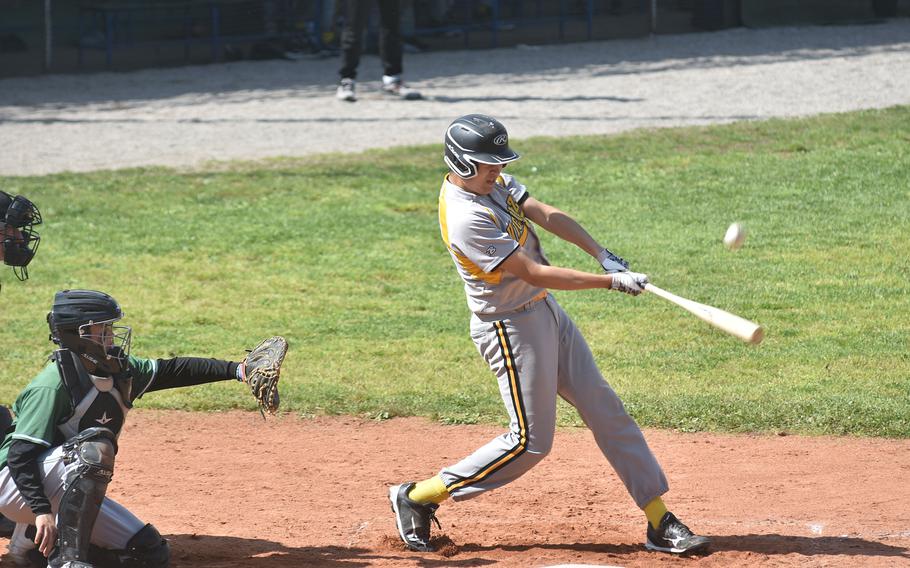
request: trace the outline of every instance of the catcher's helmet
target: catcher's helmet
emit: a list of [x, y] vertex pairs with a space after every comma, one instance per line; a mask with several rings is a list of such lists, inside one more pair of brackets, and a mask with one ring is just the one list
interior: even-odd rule
[[504, 125], [494, 118], [479, 114], [469, 114], [461, 117], [452, 122], [447, 129], [444, 142], [445, 149], [444, 160], [452, 172], [465, 179], [473, 178], [478, 173], [475, 163], [494, 164], [504, 164], [518, 159], [520, 155], [509, 147], [508, 134]]
[[14, 272], [20, 280], [26, 280], [28, 276], [27, 266], [35, 255], [40, 241], [40, 236], [34, 227], [42, 222], [40, 211], [33, 203], [21, 195], [13, 196], [0, 190], [0, 246], [2, 246], [4, 263], [14, 267]]
[[123, 317], [121, 309], [116, 300], [106, 293], [90, 290], [63, 290], [55, 294], [53, 306], [47, 317], [51, 340], [62, 347], [73, 351], [79, 358], [88, 372], [97, 376], [117, 376], [128, 369], [128, 358], [131, 341], [131, 328], [127, 326], [118, 326], [112, 325]]

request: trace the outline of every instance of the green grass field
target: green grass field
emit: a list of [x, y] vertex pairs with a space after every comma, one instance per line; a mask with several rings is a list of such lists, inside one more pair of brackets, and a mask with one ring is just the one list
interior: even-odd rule
[[[910, 106], [888, 110], [703, 128], [643, 131], [608, 137], [515, 140], [524, 158], [509, 168], [538, 198], [570, 212], [598, 238], [669, 291], [728, 310], [766, 325], [766, 341], [757, 348], [744, 345], [658, 298], [597, 291], [556, 293], [583, 331], [607, 377], [642, 426], [698, 430], [845, 434], [910, 437]], [[102, 289], [120, 300], [134, 331], [133, 353], [144, 357], [195, 355], [238, 359], [263, 336], [281, 332], [292, 344], [283, 375], [282, 408], [303, 414], [353, 414], [377, 418], [420, 414], [444, 422], [504, 422], [505, 413], [493, 378], [468, 338], [468, 315], [462, 287], [439, 237], [435, 201], [444, 172], [440, 145], [250, 164], [241, 163], [188, 172], [160, 168], [0, 180], [0, 187], [32, 198], [44, 213], [43, 240], [28, 283], [19, 283], [4, 268], [0, 298], [0, 402], [9, 404], [42, 365], [50, 349], [45, 318], [55, 291], [69, 286]], [[206, 410], [255, 407], [243, 385], [227, 382], [145, 396], [141, 406]], [[593, 271], [597, 261], [545, 234], [543, 243], [553, 263]], [[739, 220], [750, 230], [744, 249], [731, 254], [720, 243], [728, 223]], [[561, 424], [580, 424], [570, 406], [561, 407]]]

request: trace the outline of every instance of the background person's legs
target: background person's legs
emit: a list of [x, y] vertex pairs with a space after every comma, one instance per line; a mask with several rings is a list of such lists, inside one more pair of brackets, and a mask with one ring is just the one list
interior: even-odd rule
[[342, 66], [339, 72], [342, 79], [356, 79], [357, 71], [362, 50], [363, 34], [367, 17], [371, 4], [368, 0], [339, 0], [344, 20], [344, 24], [341, 35]]
[[402, 49], [400, 0], [379, 0], [380, 25], [379, 34], [379, 49], [382, 62], [384, 76], [399, 76], [403, 73], [402, 54]]

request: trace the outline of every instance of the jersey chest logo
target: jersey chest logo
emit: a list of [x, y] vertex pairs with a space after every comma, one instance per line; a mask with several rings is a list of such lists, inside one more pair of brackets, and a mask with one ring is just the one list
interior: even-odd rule
[[528, 225], [527, 221], [522, 209], [510, 193], [506, 198], [507, 212], [509, 213], [510, 219], [506, 231], [513, 239], [523, 245], [527, 237]]

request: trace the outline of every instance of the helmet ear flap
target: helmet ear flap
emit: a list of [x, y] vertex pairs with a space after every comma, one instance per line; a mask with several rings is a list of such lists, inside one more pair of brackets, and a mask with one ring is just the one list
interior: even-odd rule
[[466, 150], [451, 135], [452, 128], [451, 125], [446, 134], [445, 143], [444, 161], [453, 173], [464, 179], [470, 179], [477, 175], [477, 169], [475, 165], [471, 160]]
[[444, 160], [449, 168], [460, 177], [464, 179], [469, 179], [475, 177], [477, 173], [477, 168], [470, 160], [466, 159], [462, 160], [455, 157], [455, 160], [449, 158], [451, 156], [445, 155]]

